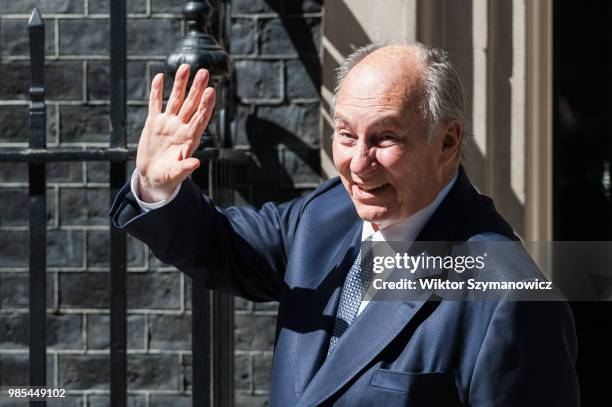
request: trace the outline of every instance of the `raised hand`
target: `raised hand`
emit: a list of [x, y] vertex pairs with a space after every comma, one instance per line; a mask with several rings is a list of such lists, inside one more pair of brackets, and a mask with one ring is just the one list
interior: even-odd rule
[[209, 76], [207, 69], [201, 69], [197, 72], [186, 100], [185, 91], [189, 76], [189, 65], [183, 64], [177, 70], [173, 87], [165, 112], [162, 112], [163, 74], [157, 74], [152, 82], [149, 103], [148, 115], [139, 141], [136, 160], [137, 168], [140, 174], [140, 197], [146, 202], [157, 202], [167, 199], [175, 188], [185, 180], [200, 164], [199, 160], [191, 156], [199, 144], [200, 138], [209, 122], [215, 103], [215, 90], [211, 87], [207, 87]]

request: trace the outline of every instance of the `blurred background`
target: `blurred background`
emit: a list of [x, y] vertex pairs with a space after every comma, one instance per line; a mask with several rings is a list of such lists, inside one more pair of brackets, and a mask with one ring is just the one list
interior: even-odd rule
[[[71, 389], [73, 395], [65, 406], [111, 406], [111, 377], [118, 373], [110, 363], [111, 245], [107, 213], [117, 178], [123, 182], [133, 169], [133, 154], [146, 114], [150, 81], [157, 72], [172, 72], [169, 56], [188, 52], [177, 47], [196, 25], [214, 37], [231, 58], [233, 71], [216, 82], [223, 92], [215, 118], [216, 148], [239, 153], [247, 158], [225, 170], [207, 166], [199, 176], [203, 190], [223, 195], [223, 203], [259, 205], [269, 200], [282, 201], [308, 193], [327, 178], [335, 176], [330, 147], [333, 128], [329, 113], [335, 69], [354, 48], [375, 40], [414, 40], [446, 49], [462, 75], [473, 136], [468, 139], [464, 165], [475, 187], [493, 198], [498, 209], [525, 241], [612, 241], [612, 137], [609, 124], [611, 85], [609, 3], [536, 0], [387, 0], [375, 3], [365, 0], [245, 0], [209, 1], [214, 11], [207, 19], [182, 12], [187, 2], [175, 0], [126, 0], [125, 104], [111, 98], [111, 0], [18, 0], [2, 2], [0, 10], [0, 151], [14, 152], [31, 146], [29, 117], [31, 84], [28, 23], [33, 7], [38, 7], [45, 23], [45, 146], [50, 150], [104, 150], [119, 127], [128, 142], [122, 145], [127, 172], [114, 173], [108, 160], [52, 160], [46, 164], [43, 193], [46, 213], [46, 385]], [[120, 376], [127, 389], [127, 406], [192, 406], [193, 378], [203, 383], [205, 399], [217, 405], [266, 406], [274, 336], [276, 304], [255, 304], [237, 298], [229, 304], [193, 287], [189, 278], [157, 260], [144, 245], [127, 236], [125, 267], [127, 368]], [[29, 296], [31, 188], [27, 159], [6, 158], [0, 160], [0, 386], [29, 384], [30, 308]], [[592, 405], [605, 387], [609, 337], [604, 330], [612, 324], [610, 302], [572, 302], [579, 338], [578, 368], [584, 405]], [[193, 332], [192, 293], [207, 299], [203, 318], [210, 331]], [[222, 349], [234, 363], [207, 369], [216, 349]], [[546, 274], [556, 282], [555, 269], [539, 252], [532, 253]], [[125, 120], [112, 119], [113, 105], [124, 106]], [[196, 349], [203, 352], [197, 375], [193, 367]], [[212, 172], [229, 175], [223, 184], [207, 175]], [[229, 330], [217, 321], [224, 314], [233, 324]], [[192, 332], [218, 343], [197, 340], [192, 349]], [[166, 77], [166, 97], [172, 81]]]

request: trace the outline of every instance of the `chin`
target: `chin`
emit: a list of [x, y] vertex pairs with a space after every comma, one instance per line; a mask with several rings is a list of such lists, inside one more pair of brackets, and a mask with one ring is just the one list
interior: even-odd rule
[[389, 212], [388, 208], [384, 207], [375, 207], [367, 206], [356, 204], [356, 210], [359, 216], [362, 220], [381, 225], [384, 225], [388, 220], [389, 216]]

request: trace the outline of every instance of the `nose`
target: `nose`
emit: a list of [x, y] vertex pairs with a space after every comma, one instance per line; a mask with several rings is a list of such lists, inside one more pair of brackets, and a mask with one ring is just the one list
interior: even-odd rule
[[353, 155], [351, 159], [350, 167], [350, 171], [354, 174], [359, 175], [363, 175], [368, 173], [373, 170], [376, 166], [374, 150], [373, 148], [368, 147], [367, 143], [362, 141], [358, 143]]

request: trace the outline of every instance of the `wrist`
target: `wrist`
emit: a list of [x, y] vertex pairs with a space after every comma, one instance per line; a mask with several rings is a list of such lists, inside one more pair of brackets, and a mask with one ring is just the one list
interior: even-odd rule
[[146, 182], [146, 178], [141, 175], [138, 178], [138, 189], [139, 197], [143, 202], [148, 203], [156, 203], [168, 200], [172, 194], [176, 187], [172, 186], [156, 187], [151, 186]]

